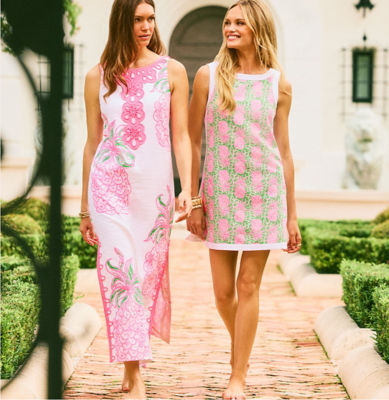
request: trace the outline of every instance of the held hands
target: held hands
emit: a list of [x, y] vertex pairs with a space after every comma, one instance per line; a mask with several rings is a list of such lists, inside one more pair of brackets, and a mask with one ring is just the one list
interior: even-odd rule
[[289, 239], [287, 245], [287, 249], [282, 250], [288, 253], [294, 253], [300, 250], [301, 244], [301, 236], [296, 218], [292, 220], [288, 220], [287, 223], [287, 228], [289, 236]]
[[192, 209], [192, 205], [191, 194], [189, 191], [183, 191], [179, 194], [178, 199], [178, 212], [179, 210], [180, 214], [178, 217], [175, 222], [179, 222], [189, 217], [191, 213]]
[[90, 245], [93, 246], [96, 244], [98, 244], [98, 240], [97, 236], [94, 231], [90, 217], [83, 217], [85, 218], [81, 218], [80, 227], [80, 231], [85, 242], [86, 242]]

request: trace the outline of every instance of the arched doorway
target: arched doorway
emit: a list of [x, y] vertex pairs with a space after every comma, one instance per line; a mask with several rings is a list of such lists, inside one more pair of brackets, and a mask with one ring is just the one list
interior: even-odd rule
[[[227, 9], [223, 7], [213, 6], [209, 6], [194, 10], [181, 19], [174, 30], [170, 40], [169, 55], [173, 58], [183, 63], [187, 70], [190, 86], [190, 94], [196, 72], [200, 66], [213, 61], [222, 43], [222, 23]], [[179, 182], [177, 169], [174, 162], [175, 191], [177, 196], [181, 189]], [[204, 150], [205, 146], [203, 141], [203, 146], [202, 159], [204, 156]]]

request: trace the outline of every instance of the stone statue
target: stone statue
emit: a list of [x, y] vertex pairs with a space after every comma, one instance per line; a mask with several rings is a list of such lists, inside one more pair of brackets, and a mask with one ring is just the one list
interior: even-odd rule
[[371, 108], [364, 107], [359, 109], [351, 116], [347, 125], [347, 131], [345, 139], [346, 167], [343, 182], [343, 188], [360, 189], [377, 189], [378, 183], [382, 172], [383, 158], [385, 151], [385, 140], [381, 123], [380, 118]]

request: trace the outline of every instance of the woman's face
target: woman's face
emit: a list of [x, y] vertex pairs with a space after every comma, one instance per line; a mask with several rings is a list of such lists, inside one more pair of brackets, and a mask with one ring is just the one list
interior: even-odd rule
[[254, 44], [253, 39], [253, 32], [246, 23], [241, 7], [238, 5], [229, 10], [225, 18], [224, 23], [224, 35], [228, 48], [232, 48], [238, 50], [242, 50], [251, 48]]
[[134, 27], [134, 31], [135, 39], [137, 43], [139, 48], [146, 47], [149, 45], [152, 36], [154, 31], [155, 25], [155, 13], [154, 8], [150, 5], [146, 3], [141, 3], [135, 8]]

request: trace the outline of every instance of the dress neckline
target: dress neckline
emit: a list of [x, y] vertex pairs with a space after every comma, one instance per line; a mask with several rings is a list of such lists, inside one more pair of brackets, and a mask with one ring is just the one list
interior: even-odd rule
[[146, 69], [151, 67], [160, 62], [164, 59], [165, 59], [165, 56], [161, 56], [153, 62], [143, 66], [135, 67], [128, 67], [127, 70], [137, 70]]
[[269, 68], [265, 73], [259, 74], [250, 74], [240, 73], [236, 73], [236, 77], [239, 79], [246, 80], [261, 80], [266, 78], [270, 76], [274, 70], [273, 68]]

